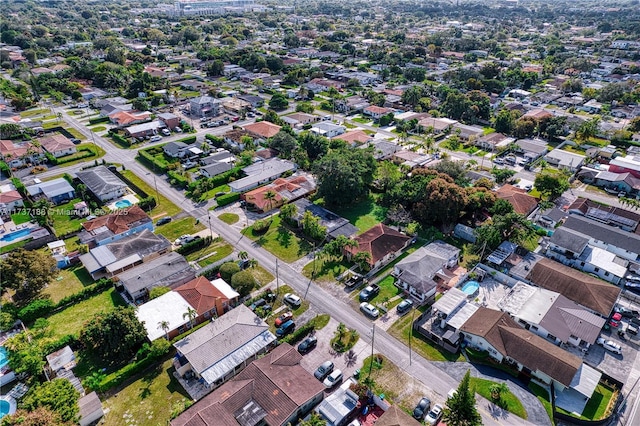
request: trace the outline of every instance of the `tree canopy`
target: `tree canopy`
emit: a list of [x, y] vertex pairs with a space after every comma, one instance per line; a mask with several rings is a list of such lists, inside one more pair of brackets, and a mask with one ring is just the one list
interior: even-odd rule
[[78, 419], [79, 411], [78, 400], [80, 396], [69, 380], [65, 379], [56, 379], [41, 384], [29, 391], [22, 402], [23, 407], [28, 410], [34, 410], [40, 407], [45, 407], [58, 414], [63, 422], [73, 422]]
[[483, 423], [481, 417], [475, 406], [475, 396], [469, 385], [470, 379], [470, 373], [468, 370], [464, 377], [460, 383], [455, 394], [447, 400], [446, 406], [443, 412], [443, 420], [450, 426], [479, 426]]
[[14, 298], [19, 304], [25, 304], [37, 297], [40, 293], [53, 279], [57, 270], [55, 260], [49, 255], [42, 251], [18, 249], [10, 252], [4, 260], [0, 261], [1, 279], [2, 287], [13, 289], [16, 292]]

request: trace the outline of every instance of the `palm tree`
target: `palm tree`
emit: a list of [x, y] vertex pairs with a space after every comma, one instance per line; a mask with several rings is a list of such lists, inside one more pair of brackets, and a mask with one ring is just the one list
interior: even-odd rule
[[248, 253], [246, 251], [242, 251], [238, 253], [238, 257], [240, 260], [244, 260], [248, 259]]
[[273, 190], [269, 190], [264, 193], [264, 198], [267, 202], [268, 207], [266, 211], [270, 211], [273, 207], [273, 203], [275, 199], [277, 194]]
[[250, 268], [254, 268], [258, 265], [258, 261], [254, 258], [253, 258], [249, 260], [249, 266]]
[[196, 310], [190, 307], [188, 307], [186, 312], [183, 315], [183, 319], [187, 318], [188, 316], [190, 327], [191, 328], [193, 328], [193, 322], [197, 316], [198, 315]]
[[489, 390], [491, 395], [491, 399], [494, 401], [500, 401], [502, 392], [503, 393], [510, 391], [505, 383], [493, 383], [489, 388]]
[[158, 322], [158, 328], [163, 330], [165, 333], [165, 337], [168, 341], [169, 339], [168, 333], [169, 331], [169, 322], [165, 320], [163, 320]]

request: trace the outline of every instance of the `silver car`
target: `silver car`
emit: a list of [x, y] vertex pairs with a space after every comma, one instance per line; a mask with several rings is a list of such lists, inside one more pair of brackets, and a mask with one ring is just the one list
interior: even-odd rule
[[367, 315], [373, 318], [377, 318], [379, 316], [379, 312], [377, 308], [371, 304], [367, 302], [362, 302], [360, 305], [360, 310]]

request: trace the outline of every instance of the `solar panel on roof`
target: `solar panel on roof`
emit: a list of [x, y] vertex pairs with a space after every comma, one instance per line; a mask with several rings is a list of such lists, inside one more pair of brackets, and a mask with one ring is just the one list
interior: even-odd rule
[[612, 213], [602, 210], [596, 208], [590, 207], [587, 212], [586, 216], [607, 223], [619, 224], [625, 226], [633, 228], [637, 225], [637, 221], [632, 219], [623, 217], [616, 214]]

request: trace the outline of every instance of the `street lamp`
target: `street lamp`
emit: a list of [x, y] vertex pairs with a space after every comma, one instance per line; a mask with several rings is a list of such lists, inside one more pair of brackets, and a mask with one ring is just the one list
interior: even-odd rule
[[372, 333], [371, 352], [370, 366], [369, 371], [367, 377], [367, 381], [369, 381], [373, 366], [374, 350], [375, 329], [375, 323], [372, 323]]

